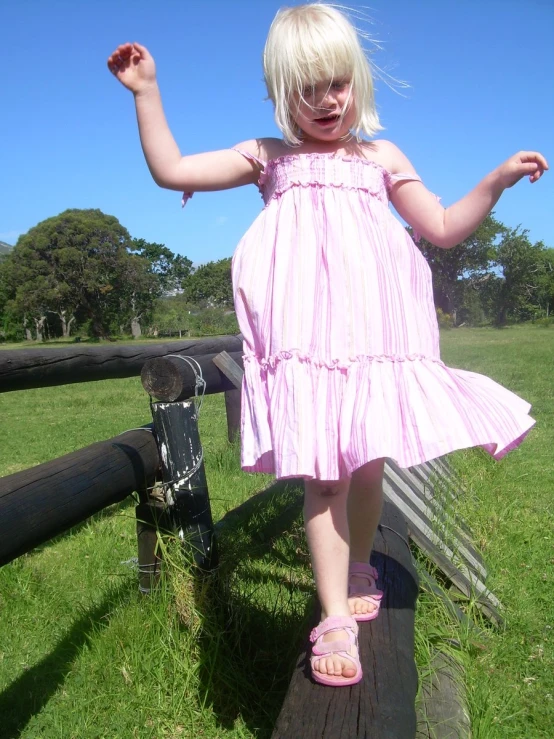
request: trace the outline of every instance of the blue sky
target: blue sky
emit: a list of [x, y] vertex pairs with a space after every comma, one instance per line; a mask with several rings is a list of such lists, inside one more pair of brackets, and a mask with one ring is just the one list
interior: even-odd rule
[[[199, 263], [229, 256], [262, 205], [254, 186], [220, 193], [197, 194], [182, 211], [178, 194], [158, 189], [149, 176], [139, 145], [132, 97], [106, 70], [105, 59], [117, 44], [135, 39], [149, 47], [157, 62], [158, 77], [170, 125], [183, 153], [225, 148], [249, 138], [278, 135], [270, 102], [265, 102], [260, 59], [269, 24], [282, 3], [274, 0], [198, 0], [133, 0], [3, 0], [0, 4], [2, 91], [0, 122], [0, 162], [3, 184], [0, 205], [0, 239], [10, 243], [40, 221], [69, 208], [98, 208], [117, 217], [133, 236], [159, 242]], [[408, 155], [429, 188], [448, 205], [464, 195], [479, 179], [519, 149], [538, 149], [554, 164], [554, 3], [550, 0], [419, 0], [372, 0], [371, 7], [351, 0], [350, 7], [364, 8], [374, 21], [371, 31], [385, 46], [373, 57], [377, 64], [411, 85], [401, 96], [378, 81], [377, 102], [386, 136]], [[528, 227], [531, 239], [554, 247], [554, 171], [532, 186], [525, 180], [506, 192], [496, 208], [497, 215], [506, 225]]]

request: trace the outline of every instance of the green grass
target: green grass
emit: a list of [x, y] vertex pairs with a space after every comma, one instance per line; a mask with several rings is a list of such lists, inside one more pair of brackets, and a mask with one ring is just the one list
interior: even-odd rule
[[468, 678], [475, 739], [494, 737], [552, 737], [554, 733], [554, 609], [554, 503], [552, 498], [554, 477], [554, 385], [552, 381], [554, 362], [554, 335], [550, 329], [527, 326], [501, 330], [456, 330], [443, 336], [443, 355], [448, 364], [487, 374], [527, 399], [533, 405], [532, 414], [538, 422], [523, 444], [498, 464], [478, 450], [451, 455], [470, 492], [460, 499], [458, 510], [470, 525], [490, 571], [490, 586], [505, 606], [505, 628], [499, 633], [491, 633], [485, 647], [468, 665]]
[[[269, 737], [284, 696], [313, 591], [295, 489], [286, 487], [237, 523], [221, 539], [222, 565], [218, 582], [203, 587], [192, 581], [171, 541], [166, 556], [171, 565], [157, 595], [147, 598], [138, 595], [136, 572], [126, 562], [137, 555], [133, 501], [117, 505], [0, 570], [0, 737], [91, 737]], [[554, 332], [530, 326], [502, 330], [460, 329], [443, 333], [443, 357], [448, 364], [487, 374], [532, 402], [537, 425], [523, 445], [498, 464], [477, 450], [456, 453], [451, 457], [468, 490], [458, 501], [458, 510], [471, 527], [490, 572], [489, 586], [505, 606], [505, 627], [498, 631], [483, 623], [479, 637], [453, 623], [438, 598], [422, 592], [416, 619], [416, 659], [423, 678], [435, 649], [452, 649], [465, 668], [474, 736], [478, 739], [554, 736], [553, 628], [554, 536], [552, 510], [554, 390], [550, 372], [554, 364]], [[0, 474], [10, 474], [149, 421], [148, 401], [137, 378], [0, 395]], [[270, 482], [267, 477], [241, 473], [236, 449], [226, 443], [223, 396], [207, 397], [200, 418], [213, 514], [216, 520]], [[478, 618], [472, 604], [465, 605]]]

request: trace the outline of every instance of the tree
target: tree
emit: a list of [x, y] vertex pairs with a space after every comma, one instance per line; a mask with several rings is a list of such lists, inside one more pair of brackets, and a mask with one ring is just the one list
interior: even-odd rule
[[519, 320], [524, 320], [533, 316], [538, 299], [541, 278], [545, 271], [545, 246], [541, 241], [532, 245], [528, 238], [528, 231], [517, 228], [505, 230], [504, 236], [497, 247], [494, 262], [495, 266], [501, 269], [502, 276], [494, 275], [487, 283], [486, 292], [493, 314], [493, 322], [499, 326], [505, 325], [509, 316]]
[[453, 317], [454, 323], [458, 322], [458, 314], [463, 307], [468, 290], [473, 288], [475, 282], [488, 273], [495, 256], [495, 243], [498, 237], [505, 233], [505, 228], [491, 213], [471, 236], [452, 249], [442, 249], [434, 246], [422, 238], [418, 245], [429, 265], [433, 276], [433, 290], [436, 307]]
[[[22, 323], [27, 340], [32, 339], [31, 328], [34, 324], [37, 342], [42, 340], [48, 312], [48, 301], [54, 292], [52, 281], [45, 266], [33, 251], [27, 253], [24, 248], [18, 251], [14, 249], [12, 253], [3, 263], [2, 270], [6, 316], [12, 319], [17, 319]], [[24, 256], [24, 261], [20, 262], [20, 256]]]
[[539, 313], [547, 317], [551, 316], [554, 306], [554, 248], [547, 248], [540, 254], [540, 271], [537, 277], [537, 283], [536, 300]]
[[142, 335], [141, 322], [150, 319], [156, 301], [162, 293], [162, 285], [157, 275], [151, 272], [144, 259], [134, 254], [127, 254], [122, 260], [122, 272], [116, 281], [115, 286], [119, 302], [119, 320], [123, 325], [130, 324], [132, 336], [136, 339]]
[[183, 283], [190, 274], [192, 269], [192, 262], [186, 257], [180, 255], [176, 255], [164, 245], [156, 243], [147, 242], [143, 239], [135, 239], [132, 240], [131, 250], [142, 258], [148, 261], [152, 273], [158, 277], [163, 293], [167, 293], [174, 292], [181, 289]]
[[177, 295], [161, 297], [156, 303], [151, 322], [151, 330], [154, 335], [162, 334], [167, 335], [178, 334], [180, 338], [184, 335], [189, 335], [194, 323], [194, 317], [191, 311], [191, 307], [186, 301], [186, 296], [182, 293]]
[[129, 233], [114, 217], [93, 209], [83, 210], [71, 209], [42, 222], [20, 237], [9, 258], [7, 272], [8, 290], [11, 294], [10, 308], [20, 316], [21, 322], [33, 320], [37, 330], [37, 338], [41, 338], [47, 313], [51, 311], [59, 317], [64, 335], [69, 335], [72, 322], [86, 320], [90, 322], [91, 332], [94, 336], [109, 336], [111, 326], [120, 322], [127, 298], [154, 294], [151, 279], [144, 277], [151, 272], [147, 262], [129, 253], [132, 243]]
[[22, 325], [20, 317], [14, 313], [12, 305], [11, 305], [14, 292], [12, 281], [9, 256], [7, 254], [0, 259], [0, 338], [4, 339], [19, 340], [23, 338], [32, 339], [28, 325]]
[[231, 273], [231, 258], [226, 258], [215, 262], [209, 262], [197, 268], [183, 283], [183, 287], [187, 301], [196, 304], [203, 304], [208, 307], [233, 308], [233, 295]]

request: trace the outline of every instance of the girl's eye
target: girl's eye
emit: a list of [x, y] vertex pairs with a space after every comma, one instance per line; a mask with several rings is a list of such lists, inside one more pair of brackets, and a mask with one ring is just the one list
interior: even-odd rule
[[302, 93], [303, 98], [312, 97], [315, 93], [315, 87], [312, 85], [303, 88]]
[[349, 83], [345, 81], [341, 81], [339, 82], [333, 82], [332, 85], [332, 89], [339, 91], [341, 91], [345, 89]]

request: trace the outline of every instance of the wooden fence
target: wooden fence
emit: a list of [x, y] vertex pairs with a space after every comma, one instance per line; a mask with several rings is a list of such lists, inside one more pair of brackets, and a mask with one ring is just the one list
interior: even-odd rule
[[[41, 465], [0, 479], [0, 566], [7, 563], [134, 492], [138, 492], [137, 520], [140, 584], [142, 591], [149, 592], [160, 572], [155, 547], [157, 526], [174, 529], [192, 548], [198, 569], [207, 571], [217, 566], [218, 555], [197, 425], [196, 406], [192, 398], [200, 392], [225, 392], [229, 439], [237, 433], [240, 415], [241, 337], [228, 337], [142, 346], [69, 347], [62, 349], [8, 351], [0, 353], [0, 392], [141, 375], [144, 389], [158, 401], [152, 404], [153, 424], [129, 431]], [[414, 534], [413, 515], [417, 510], [416, 536], [425, 537], [442, 558], [444, 550], [431, 530], [434, 515], [444, 513], [429, 494], [429, 468], [413, 469], [413, 486], [404, 472], [388, 466], [385, 489], [387, 499], [372, 559], [386, 588], [380, 618], [361, 625], [360, 650], [365, 679], [354, 687], [338, 689], [317, 685], [309, 679], [307, 639], [300, 655], [273, 737], [372, 737], [376, 739], [387, 737], [441, 736], [440, 724], [449, 725], [443, 711], [427, 734], [418, 729], [415, 707], [417, 676], [414, 659], [414, 617], [418, 583], [407, 539]], [[476, 575], [481, 563], [466, 537], [464, 546], [472, 573]], [[166, 499], [150, 495], [155, 480], [161, 476]], [[248, 504], [225, 516], [248, 515]], [[406, 491], [406, 487], [417, 490], [417, 505]], [[466, 566], [466, 580], [471, 587], [471, 577]], [[315, 611], [310, 628], [320, 616]], [[200, 389], [200, 374], [206, 385]]]

